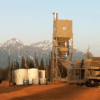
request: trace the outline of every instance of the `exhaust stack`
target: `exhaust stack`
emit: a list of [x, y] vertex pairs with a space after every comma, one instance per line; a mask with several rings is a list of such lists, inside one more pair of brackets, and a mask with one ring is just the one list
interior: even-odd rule
[[54, 20], [58, 20], [58, 13], [57, 12], [53, 12]]

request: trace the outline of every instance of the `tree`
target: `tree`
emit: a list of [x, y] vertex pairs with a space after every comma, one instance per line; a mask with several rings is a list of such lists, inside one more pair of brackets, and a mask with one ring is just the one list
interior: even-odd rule
[[40, 67], [39, 68], [40, 70], [44, 70], [44, 65], [43, 58], [41, 58]]
[[30, 61], [27, 57], [26, 64], [26, 68], [29, 69]]
[[[5, 80], [5, 68], [2, 68], [2, 79]], [[7, 76], [7, 73], [6, 74]]]
[[35, 68], [33, 59], [32, 61], [32, 65], [34, 69]]
[[45, 69], [46, 73], [46, 80], [48, 83], [49, 79], [49, 70], [48, 61], [46, 59], [46, 65]]
[[[49, 75], [48, 74], [49, 80], [50, 82], [51, 74], [51, 64], [50, 53], [49, 55], [49, 62], [48, 71], [49, 69], [48, 73]], [[51, 53], [51, 59], [52, 57], [52, 51]]]
[[8, 55], [8, 64], [9, 62], [8, 69], [8, 75], [9, 87], [10, 85], [11, 78], [11, 74], [10, 63], [10, 57]]
[[29, 68], [34, 68], [34, 63], [31, 59], [30, 61]]
[[2, 69], [0, 67], [0, 78], [1, 80], [2, 73]]
[[42, 64], [42, 57], [41, 59], [39, 69], [39, 70], [43, 69], [41, 68]]
[[14, 64], [13, 69], [16, 70], [16, 62], [14, 60]]
[[26, 68], [25, 65], [25, 55], [23, 53], [22, 58], [21, 68]]
[[37, 67], [36, 68], [40, 67], [39, 66], [38, 62], [38, 58], [36, 58], [36, 65]]
[[3, 77], [3, 68], [0, 67], [0, 79], [4, 78]]
[[16, 69], [19, 69], [19, 64], [17, 60], [16, 61]]
[[4, 80], [7, 80], [8, 78], [8, 66], [3, 70], [3, 74]]
[[38, 68], [38, 59], [36, 57], [36, 51], [35, 53], [35, 68]]
[[12, 71], [14, 70], [13, 67], [13, 63], [12, 61], [11, 68], [11, 84], [12, 82]]
[[42, 57], [42, 67], [44, 71], [44, 61]]
[[11, 67], [13, 71], [14, 69], [14, 67], [13, 62], [12, 60]]

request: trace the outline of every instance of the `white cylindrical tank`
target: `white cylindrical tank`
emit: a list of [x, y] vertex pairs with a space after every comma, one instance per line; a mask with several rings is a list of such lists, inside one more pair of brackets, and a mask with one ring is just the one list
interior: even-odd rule
[[45, 70], [39, 70], [39, 78], [45, 78]]
[[15, 81], [16, 85], [23, 85], [23, 81], [24, 79], [27, 80], [27, 69], [18, 69], [16, 70], [15, 71]]
[[[38, 80], [39, 82], [38, 77], [38, 69], [36, 68], [30, 68], [32, 69], [28, 69], [28, 74], [29, 84], [34, 84], [38, 84]], [[34, 83], [32, 83], [32, 82], [33, 82]]]

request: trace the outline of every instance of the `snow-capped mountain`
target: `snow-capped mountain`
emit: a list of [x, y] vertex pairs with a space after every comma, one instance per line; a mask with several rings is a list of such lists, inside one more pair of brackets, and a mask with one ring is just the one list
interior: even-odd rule
[[[25, 54], [25, 59], [28, 58], [32, 59], [33, 61], [34, 59], [35, 53], [36, 51], [36, 56], [37, 56], [39, 63], [41, 59], [42, 56], [44, 60], [45, 63], [46, 62], [46, 58], [47, 60], [49, 56], [50, 53], [51, 55], [52, 46], [52, 42], [51, 42], [47, 40], [42, 41], [35, 43], [27, 45], [23, 44], [20, 40], [14, 38], [12, 39], [0, 44], [0, 67], [6, 67], [8, 64], [8, 56], [10, 56], [11, 61], [17, 59], [17, 62], [18, 60], [20, 64], [21, 60], [21, 55], [24, 54]], [[74, 47], [73, 53], [74, 57], [74, 60], [80, 60], [85, 58], [85, 53], [84, 53], [76, 48]], [[44, 66], [45, 64], [44, 62]]]
[[0, 47], [1, 47], [3, 43], [0, 43]]
[[41, 47], [43, 51], [44, 50], [51, 50], [52, 48], [52, 42], [50, 42], [47, 40], [43, 41], [37, 43], [33, 43], [32, 46], [37, 47]]
[[84, 53], [84, 52], [75, 47], [72, 48], [77, 52], [81, 52]]
[[22, 42], [21, 41], [14, 38], [12, 39], [7, 41], [3, 43], [1, 47], [6, 48], [12, 48], [10, 47], [15, 48], [17, 49], [18, 48], [22, 48], [24, 46]]

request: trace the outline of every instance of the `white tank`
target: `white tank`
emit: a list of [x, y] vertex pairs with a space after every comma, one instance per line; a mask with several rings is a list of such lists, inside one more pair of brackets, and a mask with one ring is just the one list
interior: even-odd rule
[[[30, 68], [32, 69], [28, 69], [28, 74], [29, 84], [34, 84], [38, 84], [38, 69], [36, 68]], [[34, 83], [32, 83], [32, 82], [33, 82]]]
[[45, 78], [45, 70], [39, 70], [39, 78]]
[[23, 85], [23, 81], [24, 79], [27, 80], [27, 69], [18, 69], [16, 70], [15, 71], [15, 81], [16, 85]]

